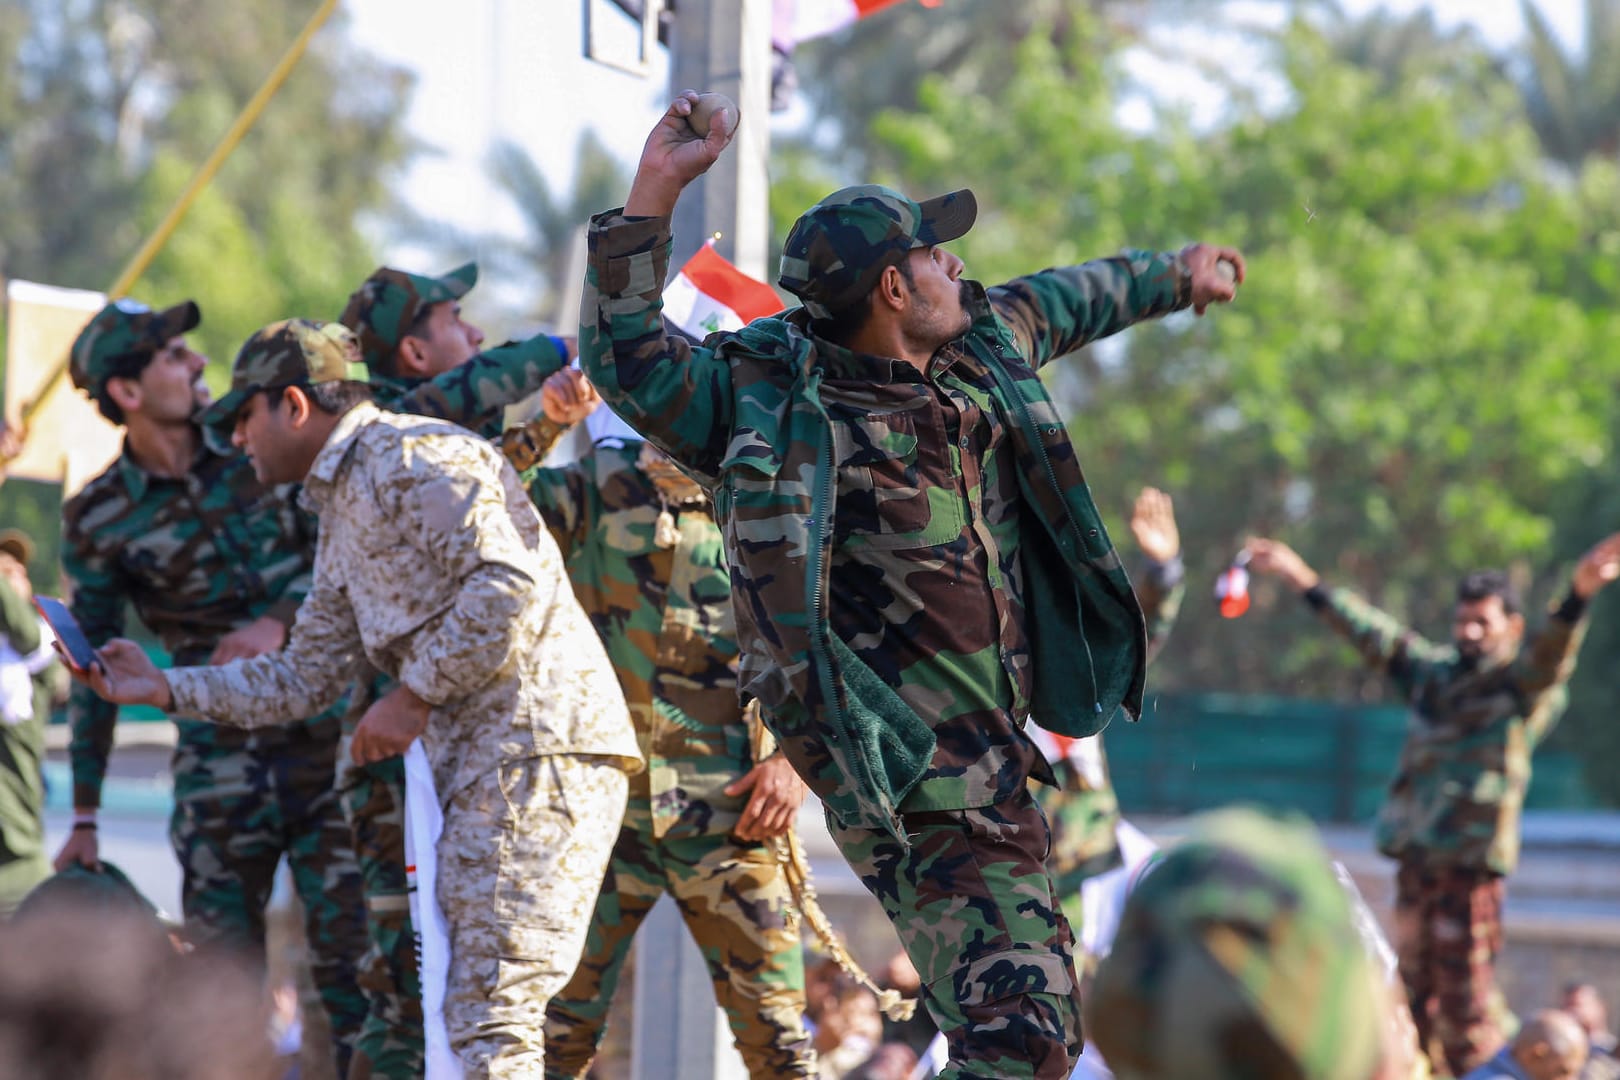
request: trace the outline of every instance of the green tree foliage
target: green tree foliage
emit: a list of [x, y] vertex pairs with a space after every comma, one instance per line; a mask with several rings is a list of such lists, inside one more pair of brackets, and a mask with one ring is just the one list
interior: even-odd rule
[[[973, 277], [989, 282], [1134, 246], [1173, 248], [1194, 239], [1234, 243], [1248, 253], [1250, 277], [1236, 304], [1201, 321], [1187, 314], [1144, 327], [1054, 366], [1051, 383], [1070, 410], [1072, 430], [1101, 506], [1117, 509], [1115, 535], [1129, 549], [1122, 517], [1136, 488], [1152, 482], [1172, 491], [1182, 520], [1192, 590], [1182, 623], [1153, 675], [1159, 687], [1374, 700], [1384, 689], [1290, 597], [1260, 587], [1254, 611], [1238, 622], [1220, 620], [1208, 595], [1216, 574], [1251, 532], [1285, 537], [1333, 580], [1355, 586], [1435, 637], [1447, 637], [1452, 586], [1462, 571], [1493, 564], [1514, 567], [1540, 602], [1560, 588], [1569, 556], [1620, 524], [1620, 485], [1611, 478], [1617, 430], [1613, 388], [1619, 371], [1620, 182], [1611, 166], [1590, 166], [1573, 185], [1549, 180], [1513, 84], [1490, 56], [1448, 49], [1370, 67], [1347, 58], [1340, 26], [1294, 19], [1263, 61], [1284, 92], [1266, 109], [1237, 97], [1214, 130], [1196, 131], [1172, 113], [1144, 133], [1116, 121], [1117, 66], [1101, 20], [1071, 19], [1062, 35], [1037, 25], [1003, 53], [992, 93], [944, 76], [920, 80], [914, 105], [854, 118], [892, 166], [880, 175], [922, 194], [972, 186], [982, 207], [976, 228], [956, 246]], [[1578, 696], [1565, 738], [1613, 728], [1614, 690]], [[1583, 693], [1613, 674], [1600, 651], [1589, 647]], [[1620, 620], [1620, 604], [1606, 596], [1596, 612], [1600, 628]]]
[[[186, 0], [17, 0], [0, 8], [0, 160], [9, 181], [0, 187], [0, 275], [95, 289], [105, 289], [156, 224], [314, 10], [316, 3], [229, 5]], [[293, 313], [334, 318], [350, 288], [374, 266], [356, 222], [383, 201], [386, 182], [410, 149], [399, 126], [410, 77], [358, 53], [344, 38], [340, 22], [325, 29], [133, 293], [157, 304], [194, 295], [205, 309], [200, 343], [223, 359], [256, 326]]]

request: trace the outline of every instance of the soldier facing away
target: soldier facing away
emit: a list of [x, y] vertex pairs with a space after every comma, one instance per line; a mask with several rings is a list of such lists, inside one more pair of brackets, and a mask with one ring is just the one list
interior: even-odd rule
[[1496, 1018], [1500, 996], [1495, 979], [1495, 961], [1502, 944], [1503, 881], [1518, 859], [1520, 815], [1531, 772], [1531, 755], [1565, 711], [1567, 686], [1585, 630], [1587, 606], [1595, 594], [1620, 574], [1620, 532], [1594, 545], [1577, 563], [1568, 592], [1527, 645], [1517, 592], [1500, 571], [1471, 573], [1458, 584], [1451, 645], [1434, 644], [1345, 588], [1330, 588], [1293, 549], [1278, 540], [1251, 539], [1249, 570], [1281, 579], [1392, 683], [1409, 708], [1406, 740], [1375, 829], [1379, 851], [1397, 861], [1395, 948], [1421, 1047], [1437, 1036], [1443, 1051], [1434, 1071], [1460, 1076], [1487, 1060], [1505, 1041]]
[[264, 482], [304, 482], [302, 499], [322, 518], [314, 581], [284, 650], [218, 667], [157, 670], [131, 642], [109, 642], [91, 679], [99, 694], [246, 727], [271, 725], [335, 699], [366, 662], [399, 684], [371, 705], [355, 730], [351, 753], [362, 764], [399, 754], [421, 736], [445, 816], [438, 849], [438, 898], [449, 928], [451, 959], [444, 1011], [449, 1039], [469, 1079], [535, 1077], [543, 1066], [541, 1019], [547, 999], [565, 983], [579, 957], [587, 921], [625, 804], [626, 774], [642, 766], [622, 697], [599, 641], [566, 585], [558, 553], [511, 469], [488, 443], [447, 422], [381, 412], [349, 375], [359, 344], [342, 325], [290, 320], [264, 327], [246, 342], [233, 365], [232, 391], [207, 414], [213, 423], [229, 423]]
[[[547, 1077], [584, 1077], [604, 1033], [608, 1007], [635, 934], [660, 894], [671, 894], [703, 955], [741, 1056], [755, 1079], [815, 1075], [815, 1057], [805, 1025], [803, 952], [797, 934], [786, 925], [791, 889], [767, 839], [791, 829], [806, 788], [779, 751], [756, 759], [755, 741], [736, 694], [736, 639], [721, 537], [707, 494], [656, 447], [638, 440], [604, 439], [581, 460], [562, 468], [539, 468], [523, 475], [529, 492], [562, 552], [576, 595], [596, 627], [622, 685], [648, 769], [632, 778], [628, 808], [599, 895], [581, 962], [569, 984], [549, 1004], [546, 1017]], [[548, 379], [547, 390], [573, 401], [587, 385], [576, 370]]]
[[649, 136], [625, 208], [592, 219], [581, 367], [619, 415], [714, 491], [737, 615], [741, 692], [757, 699], [785, 755], [825, 805], [833, 839], [889, 916], [921, 977], [927, 1006], [951, 1046], [946, 1077], [1067, 1078], [1082, 1046], [1072, 937], [1044, 862], [1050, 832], [1025, 783], [1052, 774], [1022, 728], [1026, 716], [1065, 736], [1096, 733], [1120, 707], [1138, 714], [1147, 656], [1139, 604], [1096, 512], [1063, 423], [1035, 373], [1046, 362], [1141, 320], [1232, 298], [1234, 286], [1216, 270], [1223, 257], [1242, 269], [1238, 252], [1195, 244], [1179, 253], [1140, 252], [1032, 275], [989, 290], [962, 278], [963, 262], [939, 246], [968, 232], [977, 210], [969, 191], [918, 203], [885, 187], [845, 188], [803, 214], [786, 240], [779, 282], [804, 306], [692, 346], [665, 333], [660, 317], [673, 209], [682, 190], [714, 162], [729, 140], [722, 122], [697, 140], [686, 121], [696, 94], [676, 98]]

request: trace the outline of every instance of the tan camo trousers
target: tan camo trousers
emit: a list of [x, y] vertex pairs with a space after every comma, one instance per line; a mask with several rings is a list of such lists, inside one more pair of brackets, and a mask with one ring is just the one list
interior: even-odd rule
[[566, 984], [580, 958], [590, 917], [626, 804], [628, 780], [614, 759], [552, 754], [506, 764], [456, 794], [446, 809], [440, 842], [438, 895], [451, 937], [451, 965], [444, 1009], [449, 1042], [463, 1063], [467, 1080], [540, 1077], [543, 1071], [543, 1028], [547, 1001]]

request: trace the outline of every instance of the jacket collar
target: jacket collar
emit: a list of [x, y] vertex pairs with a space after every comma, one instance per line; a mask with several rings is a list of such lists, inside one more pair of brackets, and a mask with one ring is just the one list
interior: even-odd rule
[[[127, 433], [117, 463], [117, 470], [121, 481], [132, 500], [138, 501], [143, 497], [155, 476], [136, 460], [130, 450]], [[236, 451], [222, 452], [207, 438], [205, 429], [197, 426], [198, 446], [193, 458], [192, 470], [208, 456], [224, 457]]]
[[338, 473], [354, 446], [360, 431], [381, 415], [381, 410], [368, 401], [354, 407], [339, 420], [312, 464], [304, 484], [302, 499], [306, 507], [318, 515], [329, 498]]

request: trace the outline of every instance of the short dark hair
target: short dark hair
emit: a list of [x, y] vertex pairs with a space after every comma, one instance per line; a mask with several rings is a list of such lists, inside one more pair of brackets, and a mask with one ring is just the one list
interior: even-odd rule
[[[353, 380], [338, 380], [299, 386], [315, 408], [328, 415], [343, 415], [359, 404], [373, 399], [373, 390], [369, 383]], [[280, 405], [287, 387], [264, 388], [268, 407], [274, 409]]]
[[[829, 318], [813, 320], [810, 329], [815, 336], [838, 345], [845, 345], [864, 329], [873, 312], [876, 286], [863, 298], [846, 308], [833, 312]], [[916, 282], [908, 260], [902, 260], [896, 264], [909, 289], [915, 290]]]
[[1500, 599], [1504, 612], [1509, 615], [1519, 614], [1521, 607], [1520, 595], [1504, 570], [1479, 570], [1467, 574], [1458, 583], [1456, 597], [1457, 603], [1474, 603], [1496, 597]]
[[114, 378], [138, 379], [158, 354], [156, 349], [143, 349], [116, 355], [107, 362], [108, 370], [92, 397], [98, 409], [107, 420], [122, 427], [127, 419], [123, 410], [111, 397], [107, 389], [109, 382]]

